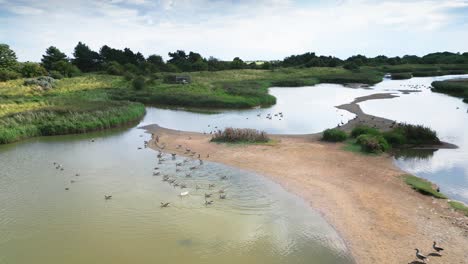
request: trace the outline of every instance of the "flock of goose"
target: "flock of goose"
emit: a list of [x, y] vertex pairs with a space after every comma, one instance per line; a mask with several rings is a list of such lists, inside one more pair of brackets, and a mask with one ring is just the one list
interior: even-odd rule
[[[161, 150], [165, 148], [166, 144], [159, 144], [159, 136], [152, 133], [152, 138], [155, 142], [156, 146], [159, 150], [156, 156], [158, 166], [154, 168], [152, 176], [162, 176], [162, 181], [169, 184], [175, 188], [181, 188], [180, 197], [185, 197], [190, 195], [190, 191], [186, 189], [194, 188], [197, 191], [201, 189], [209, 190], [211, 192], [205, 192], [204, 195], [205, 200], [204, 203], [206, 206], [211, 205], [215, 202], [211, 199], [216, 192], [219, 199], [223, 200], [227, 198], [226, 189], [220, 189], [213, 193], [214, 189], [217, 186], [213, 183], [209, 183], [204, 189], [199, 183], [191, 187], [180, 178], [192, 178], [192, 173], [200, 168], [204, 163], [200, 153], [193, 151], [189, 148], [185, 148], [184, 154], [193, 158], [193, 159], [186, 158], [181, 161], [176, 161], [177, 153], [171, 153], [171, 159], [174, 165], [175, 176], [171, 176], [168, 174], [162, 174], [159, 165], [166, 163], [168, 162]], [[161, 202], [161, 207], [164, 208], [168, 207], [172, 202]], [[228, 180], [227, 176], [220, 176], [220, 180]], [[183, 149], [182, 145], [178, 145], [175, 149]], [[144, 148], [148, 147], [148, 141], [145, 141]], [[209, 158], [209, 154], [207, 154], [205, 158]]]

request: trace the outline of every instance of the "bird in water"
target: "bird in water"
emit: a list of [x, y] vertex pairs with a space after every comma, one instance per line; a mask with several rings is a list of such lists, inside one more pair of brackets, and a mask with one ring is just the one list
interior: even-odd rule
[[421, 254], [419, 250], [419, 249], [416, 248], [415, 251], [416, 249], [416, 254], [415, 254], [417, 258], [418, 259], [424, 262], [425, 264], [426, 262], [427, 257]]
[[112, 195], [104, 195], [105, 199], [106, 200], [110, 200], [112, 197]]
[[444, 250], [444, 249], [436, 245], [436, 241], [433, 241], [433, 246], [432, 246], [434, 250], [438, 253]]
[[163, 208], [164, 207], [168, 207], [170, 203], [168, 202], [161, 202], [161, 207]]

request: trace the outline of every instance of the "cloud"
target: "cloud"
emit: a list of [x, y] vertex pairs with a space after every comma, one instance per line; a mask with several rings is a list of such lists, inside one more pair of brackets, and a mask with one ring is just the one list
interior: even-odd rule
[[[94, 1], [86, 0], [63, 1], [47, 0], [18, 4], [8, 1], [8, 11], [15, 16], [0, 17], [0, 23], [5, 24], [0, 30], [0, 38], [16, 49], [20, 60], [38, 60], [47, 46], [55, 45], [70, 54], [78, 41], [82, 41], [97, 49], [105, 44], [119, 48], [129, 47], [146, 55], [156, 53], [164, 55], [177, 49], [194, 50], [206, 56], [212, 55], [224, 59], [231, 59], [236, 56], [246, 59], [280, 59], [288, 55], [311, 51], [321, 54], [344, 57], [358, 53], [374, 56], [379, 54], [396, 55], [411, 53], [420, 55], [428, 52], [444, 50], [461, 51], [466, 48], [463, 43], [468, 43], [466, 13], [454, 14], [453, 10], [461, 10], [468, 7], [468, 2], [455, 0], [441, 1], [351, 1], [311, 3], [307, 1], [276, 0], [272, 1], [260, 0], [255, 2], [244, 0], [231, 1], [209, 0], [161, 0], [157, 1], [135, 0]], [[22, 6], [30, 8], [29, 15], [11, 11]]]

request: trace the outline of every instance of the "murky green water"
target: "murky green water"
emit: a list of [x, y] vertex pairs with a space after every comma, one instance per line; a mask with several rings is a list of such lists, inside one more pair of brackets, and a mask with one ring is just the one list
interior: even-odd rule
[[[98, 134], [35, 139], [25, 142], [0, 147], [0, 264], [22, 263], [52, 264], [57, 263], [178, 263], [353, 263], [344, 243], [330, 226], [301, 200], [260, 176], [213, 163], [205, 163], [186, 178], [191, 166], [197, 165], [198, 161], [190, 161], [181, 166], [181, 171], [177, 172], [175, 164], [183, 159], [172, 160], [169, 156], [158, 166], [155, 151], [148, 149], [138, 150], [148, 138], [139, 128]], [[155, 166], [160, 167], [159, 171], [186, 185], [186, 190], [163, 181], [161, 176], [152, 176]], [[205, 207], [205, 193], [212, 193], [214, 204]], [[228, 197], [220, 200], [218, 192], [222, 188]], [[172, 202], [168, 208], [160, 208], [160, 202]], [[180, 192], [190, 191], [188, 197], [179, 197]], [[53, 162], [61, 164], [65, 170], [56, 169]], [[106, 201], [103, 195], [112, 195], [112, 199]], [[208, 188], [208, 184], [216, 184], [212, 189]]]

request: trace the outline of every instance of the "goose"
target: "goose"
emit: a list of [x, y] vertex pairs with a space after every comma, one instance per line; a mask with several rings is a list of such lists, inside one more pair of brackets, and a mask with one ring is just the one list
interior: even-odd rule
[[224, 189], [223, 189], [221, 189], [217, 192], [221, 194], [226, 192], [225, 191]]
[[178, 144], [176, 148], [179, 149], [183, 146], [179, 144], [179, 146]]
[[420, 253], [419, 254], [419, 249], [416, 248], [415, 251], [416, 249], [416, 257], [420, 260], [422, 260], [425, 264], [426, 262], [427, 257], [423, 255]]
[[174, 160], [176, 159], [176, 153], [171, 153], [173, 161]]
[[76, 177], [80, 176], [80, 174], [76, 173], [78, 174], [75, 174]]
[[212, 195], [213, 194], [209, 194], [205, 193], [204, 197], [205, 195], [205, 198], [210, 198]]
[[170, 203], [168, 202], [161, 202], [161, 207], [168, 207]]
[[190, 170], [194, 170], [198, 168], [195, 166], [192, 167], [190, 167]]
[[199, 162], [200, 165], [203, 165], [203, 160], [200, 159]]
[[209, 201], [205, 201], [205, 205], [209, 205], [213, 204], [213, 201], [211, 200]]
[[183, 192], [182, 193], [181, 191], [180, 196], [186, 196], [190, 193], [187, 191]]
[[221, 180], [225, 180], [228, 178], [226, 177], [228, 176], [224, 175], [220, 177]]
[[215, 187], [215, 184], [209, 184], [208, 187], [211, 188]]
[[226, 199], [226, 194], [220, 194], [219, 197], [221, 199]]
[[187, 188], [186, 184], [182, 184], [180, 185], [181, 189]]
[[159, 167], [155, 167], [154, 170], [159, 170]]
[[69, 190], [69, 188], [65, 188], [65, 190]]
[[207, 153], [206, 158], [209, 158], [211, 156], [208, 154]]
[[112, 195], [104, 195], [106, 201], [107, 200], [108, 200], [112, 198]]
[[186, 173], [185, 177], [190, 178], [191, 176], [191, 174], [190, 173]]
[[174, 187], [178, 187], [180, 184], [176, 182], [174, 183]]
[[155, 172], [154, 171], [153, 176], [157, 176], [160, 175], [160, 172]]
[[439, 247], [436, 245], [436, 241], [433, 241], [433, 246], [432, 246], [434, 250], [438, 252], [439, 254], [439, 252], [445, 250], [443, 248]]
[[183, 163], [180, 162], [176, 163], [176, 166], [182, 166], [182, 164]]

